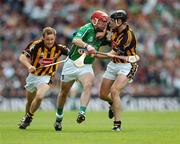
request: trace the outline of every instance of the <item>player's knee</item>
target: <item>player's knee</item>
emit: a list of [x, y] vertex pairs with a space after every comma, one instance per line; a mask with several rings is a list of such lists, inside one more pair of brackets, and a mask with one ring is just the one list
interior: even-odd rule
[[91, 83], [87, 83], [83, 86], [84, 88], [84, 90], [89, 91], [91, 91], [92, 88], [92, 84]]
[[45, 96], [41, 94], [37, 94], [36, 97], [37, 102], [38, 101], [42, 101], [44, 97]]
[[115, 96], [119, 95], [117, 96], [119, 96], [120, 90], [119, 90], [115, 87], [111, 87], [110, 92], [112, 97]]
[[65, 97], [68, 95], [69, 91], [67, 90], [61, 90], [60, 95], [58, 96]]

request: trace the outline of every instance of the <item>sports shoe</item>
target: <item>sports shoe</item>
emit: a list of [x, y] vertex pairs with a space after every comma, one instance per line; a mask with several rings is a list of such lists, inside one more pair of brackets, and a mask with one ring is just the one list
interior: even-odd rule
[[62, 130], [62, 126], [60, 121], [56, 121], [54, 125], [55, 130], [57, 131], [61, 131]]
[[31, 117], [27, 115], [24, 117], [23, 117], [19, 125], [19, 128], [22, 129], [26, 129], [26, 127], [28, 127], [32, 121], [32, 117]]
[[121, 130], [120, 126], [114, 126], [112, 129], [112, 131], [120, 131]]
[[121, 129], [121, 121], [114, 121], [114, 128], [113, 126], [112, 131], [120, 131]]
[[110, 120], [111, 119], [114, 117], [114, 114], [112, 110], [112, 106], [109, 106], [108, 116]]
[[84, 120], [85, 122], [85, 113], [79, 113], [77, 119], [77, 123], [79, 123], [79, 124], [83, 122]]

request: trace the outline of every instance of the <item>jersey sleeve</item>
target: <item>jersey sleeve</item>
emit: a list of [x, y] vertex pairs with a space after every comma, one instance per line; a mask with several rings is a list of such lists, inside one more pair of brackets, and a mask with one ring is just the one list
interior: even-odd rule
[[61, 54], [64, 55], [68, 56], [70, 51], [66, 46], [59, 44], [58, 45], [58, 46], [61, 50]]
[[88, 33], [89, 29], [87, 26], [83, 26], [77, 30], [74, 34], [73, 39], [76, 38], [81, 38], [81, 39]]
[[30, 42], [27, 46], [22, 52], [22, 53], [28, 57], [32, 57], [31, 56], [35, 48], [35, 44], [34, 46], [33, 42]]

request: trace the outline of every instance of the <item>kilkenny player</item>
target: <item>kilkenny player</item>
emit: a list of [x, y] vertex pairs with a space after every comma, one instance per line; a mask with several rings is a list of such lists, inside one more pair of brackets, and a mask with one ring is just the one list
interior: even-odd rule
[[[138, 67], [137, 63], [130, 63], [124, 60], [114, 58], [107, 66], [107, 68], [103, 76], [103, 78], [100, 89], [100, 98], [103, 100], [108, 101], [110, 105], [109, 114], [109, 118], [113, 118], [114, 116], [114, 125], [112, 129], [113, 131], [117, 131], [121, 130], [121, 105], [120, 94], [125, 87], [133, 78], [136, 72]], [[109, 40], [111, 41], [112, 49], [111, 53], [113, 54], [125, 56], [131, 56], [136, 55], [136, 46], [137, 42], [134, 33], [130, 27], [127, 23], [127, 17], [128, 19], [127, 13], [123, 10], [117, 10], [110, 15], [110, 25], [111, 31], [106, 33], [108, 33]]]
[[[54, 76], [55, 71], [58, 69], [58, 64], [47, 67], [43, 67], [43, 66], [47, 65], [52, 64], [60, 60], [60, 56], [63, 55], [68, 55], [68, 49], [64, 46], [56, 43], [56, 30], [50, 27], [45, 27], [43, 30], [43, 37], [44, 38], [33, 41], [30, 43], [28, 45], [23, 51], [19, 58], [20, 62], [26, 67], [29, 73], [28, 77], [26, 79], [26, 86], [25, 84], [26, 92], [26, 96], [27, 100], [25, 114], [19, 125], [20, 130], [21, 129], [26, 129], [27, 126], [29, 126], [33, 118], [34, 114], [40, 106], [41, 103], [45, 95], [50, 88], [51, 81]], [[42, 68], [38, 68], [38, 67], [42, 67]]]

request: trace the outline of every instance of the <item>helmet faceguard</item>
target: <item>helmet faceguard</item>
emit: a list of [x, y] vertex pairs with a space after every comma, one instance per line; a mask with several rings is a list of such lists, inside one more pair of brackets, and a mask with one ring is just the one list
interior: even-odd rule
[[98, 10], [94, 12], [91, 16], [91, 21], [93, 25], [94, 25], [96, 29], [101, 29], [102, 31], [102, 29], [97, 27], [98, 22], [101, 21], [107, 24], [109, 21], [109, 17], [105, 12]]
[[[118, 10], [111, 13], [113, 14], [109, 15], [111, 16], [109, 17], [115, 21], [117, 26], [119, 27], [124, 23], [127, 21], [128, 16], [126, 12], [127, 11], [122, 10]], [[119, 18], [122, 22], [122, 24], [118, 24], [118, 22]]]
[[121, 22], [126, 22], [128, 17], [126, 11], [122, 10], [116, 10], [118, 11], [114, 11], [110, 16], [111, 19], [120, 19], [123, 21]]

